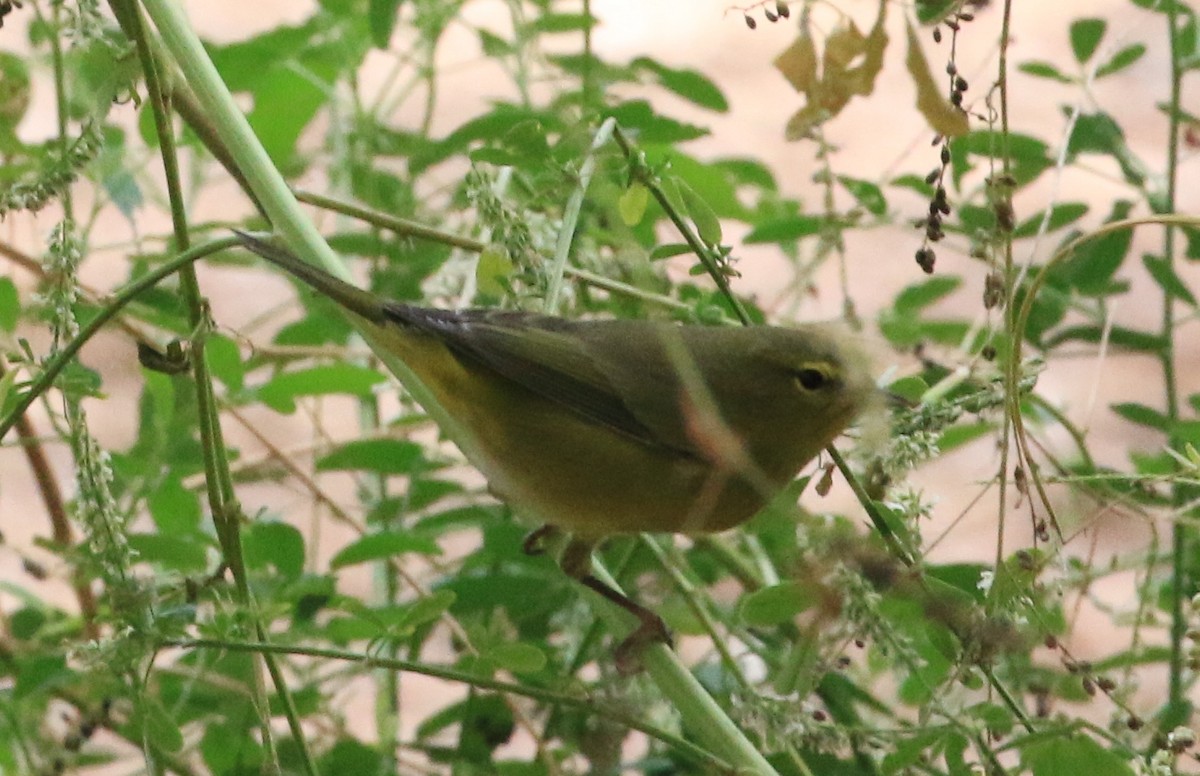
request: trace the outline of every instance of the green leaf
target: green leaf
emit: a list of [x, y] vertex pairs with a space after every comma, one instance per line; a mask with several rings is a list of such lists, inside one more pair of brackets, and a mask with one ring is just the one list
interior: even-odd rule
[[1121, 327], [1104, 328], [1097, 326], [1082, 325], [1069, 327], [1056, 331], [1052, 337], [1047, 337], [1044, 346], [1049, 348], [1066, 341], [1080, 341], [1096, 344], [1106, 338], [1110, 345], [1150, 354], [1158, 354], [1168, 343], [1167, 339], [1159, 335]]
[[667, 243], [656, 246], [650, 253], [649, 260], [654, 261], [662, 260], [690, 253], [691, 247], [685, 243]]
[[858, 202], [869, 212], [875, 215], [883, 215], [887, 208], [887, 203], [879, 186], [868, 181], [851, 178], [847, 176], [838, 176], [837, 179]]
[[621, 195], [618, 200], [618, 211], [624, 224], [628, 226], [634, 226], [640, 222], [644, 214], [649, 201], [649, 189], [639, 182], [634, 181]]
[[345, 774], [366, 774], [385, 773], [389, 769], [384, 760], [382, 753], [376, 749], [351, 738], [345, 738], [337, 741], [321, 759], [319, 765], [320, 773]]
[[562, 33], [587, 31], [597, 24], [597, 20], [594, 15], [578, 13], [545, 13], [534, 20], [530, 27], [534, 30], [544, 33]]
[[128, 545], [138, 553], [139, 561], [158, 564], [165, 568], [185, 574], [194, 574], [204, 572], [208, 565], [208, 547], [197, 540], [196, 536], [175, 536], [163, 533], [147, 533], [135, 532], [128, 535]]
[[437, 543], [426, 537], [416, 535], [411, 532], [381, 531], [364, 536], [348, 545], [338, 552], [330, 562], [330, 567], [334, 570], [361, 563], [374, 561], [407, 553], [416, 553], [429, 556], [439, 555], [441, 550]]
[[171, 535], [192, 534], [198, 531], [202, 518], [202, 512], [199, 497], [195, 492], [184, 487], [178, 474], [172, 474], [150, 493], [148, 507], [155, 525], [162, 533]]
[[1170, 426], [1170, 419], [1164, 414], [1143, 404], [1130, 402], [1116, 404], [1111, 407], [1115, 413], [1129, 421], [1165, 432]]
[[[1047, 227], [1047, 232], [1053, 232], [1083, 217], [1088, 211], [1088, 206], [1083, 203], [1057, 203], [1052, 206]], [[1014, 228], [1013, 236], [1017, 238], [1029, 237], [1038, 233], [1045, 215], [1040, 213], [1027, 219]]]
[[919, 22], [924, 25], [932, 25], [938, 23], [959, 7], [959, 0], [917, 0], [916, 4], [917, 16]]
[[1075, 58], [1081, 64], [1087, 62], [1094, 54], [1096, 49], [1105, 33], [1107, 24], [1103, 19], [1093, 18], [1076, 20], [1070, 27], [1070, 41]]
[[785, 582], [760, 589], [743, 596], [739, 603], [739, 618], [750, 627], [771, 627], [792, 621], [797, 615], [807, 610], [817, 602], [817, 598], [809, 587], [796, 582]]
[[677, 176], [674, 180], [677, 185], [679, 193], [688, 214], [696, 228], [701, 239], [709, 245], [718, 245], [722, 238], [722, 229], [719, 218], [706, 201], [696, 193], [688, 183]]
[[951, 155], [955, 184], [961, 183], [963, 177], [972, 167], [969, 156], [978, 156], [999, 163], [1003, 149], [1008, 147], [1010, 172], [1018, 187], [1024, 186], [1036, 179], [1040, 174], [1054, 165], [1054, 160], [1050, 158], [1048, 145], [1037, 137], [1011, 132], [1006, 139], [1001, 133], [988, 130], [976, 130], [951, 142]]
[[400, 475], [419, 473], [434, 468], [424, 455], [424, 450], [419, 444], [401, 439], [380, 438], [376, 439], [357, 440], [346, 443], [319, 459], [316, 465], [317, 471], [361, 470]]
[[212, 374], [233, 392], [240, 391], [244, 386], [245, 369], [237, 343], [230, 338], [222, 335], [213, 333], [209, 335], [205, 342], [204, 352]]
[[[1132, 229], [1119, 229], [1083, 242], [1075, 250], [1074, 254], [1065, 262], [1064, 269], [1069, 282], [1079, 293], [1087, 295], [1105, 295], [1111, 293], [1113, 277], [1127, 257], [1133, 238]], [[1125, 219], [1132, 210], [1132, 202], [1118, 199], [1113, 205], [1112, 210], [1104, 222], [1109, 223]]]
[[1096, 79], [1102, 78], [1125, 69], [1138, 61], [1145, 53], [1147, 49], [1143, 44], [1132, 44], [1121, 49], [1103, 65], [1096, 69]]
[[1090, 776], [1133, 776], [1134, 772], [1127, 761], [1113, 752], [1102, 747], [1092, 739], [1078, 733], [1055, 735], [1032, 739], [1020, 748], [1023, 762], [1032, 772], [1033, 776], [1061, 776], [1065, 774], [1086, 774]]
[[374, 369], [347, 363], [314, 367], [302, 371], [282, 372], [257, 389], [256, 394], [263, 403], [280, 413], [288, 414], [295, 411], [295, 401], [297, 397], [342, 394], [346, 394], [365, 398], [371, 396], [374, 386], [387, 380], [385, 375]]
[[742, 241], [747, 244], [788, 242], [819, 233], [825, 222], [824, 218], [817, 216], [798, 215], [784, 218], [764, 221], [756, 224]]
[[241, 534], [246, 562], [250, 568], [263, 569], [270, 566], [285, 577], [293, 579], [300, 576], [304, 567], [304, 539], [298, 530], [289, 523], [273, 522], [255, 522]]
[[134, 708], [134, 717], [145, 736], [146, 740], [156, 748], [169, 753], [179, 752], [183, 747], [184, 741], [181, 730], [171, 715], [158, 699], [151, 695], [142, 694]]
[[397, 20], [399, 8], [403, 0], [369, 0], [367, 12], [367, 21], [372, 41], [376, 48], [387, 50]]
[[1049, 62], [1041, 61], [1030, 61], [1018, 65], [1018, 70], [1032, 76], [1042, 78], [1053, 80], [1062, 83], [1073, 83], [1074, 79], [1064, 74], [1055, 66]]
[[962, 284], [962, 279], [957, 276], [937, 276], [917, 284], [909, 285], [897, 295], [893, 304], [893, 310], [899, 315], [912, 315], [931, 305], [956, 290]]
[[0, 329], [7, 332], [13, 332], [20, 315], [21, 308], [19, 296], [15, 285], [9, 277], [0, 277]]
[[546, 666], [547, 661], [545, 653], [533, 644], [521, 642], [508, 642], [499, 644], [489, 649], [483, 654], [484, 658], [491, 661], [501, 668], [514, 673], [521, 674], [535, 673], [542, 670]]
[[1143, 256], [1143, 263], [1150, 275], [1167, 295], [1185, 302], [1193, 307], [1197, 306], [1196, 298], [1184, 282], [1175, 271], [1171, 263], [1164, 258], [1147, 254]]
[[479, 293], [489, 296], [500, 297], [508, 291], [508, 283], [515, 270], [515, 266], [507, 252], [497, 246], [487, 246], [480, 255], [476, 265], [476, 280]]
[[711, 130], [704, 127], [684, 123], [657, 113], [649, 102], [642, 100], [632, 100], [620, 104], [609, 110], [608, 115], [616, 119], [622, 128], [634, 132], [640, 143], [648, 145], [680, 143], [709, 135]]
[[716, 112], [727, 112], [729, 107], [727, 100], [716, 84], [703, 74], [695, 70], [670, 68], [650, 58], [638, 57], [629, 64], [633, 69], [643, 72], [650, 72], [663, 87], [690, 102]]
[[1119, 165], [1126, 180], [1136, 186], [1141, 186], [1149, 174], [1144, 166], [1128, 147], [1123, 130], [1111, 116], [1103, 113], [1078, 115], [1068, 145], [1068, 158], [1073, 159], [1080, 153], [1098, 153], [1111, 156]]

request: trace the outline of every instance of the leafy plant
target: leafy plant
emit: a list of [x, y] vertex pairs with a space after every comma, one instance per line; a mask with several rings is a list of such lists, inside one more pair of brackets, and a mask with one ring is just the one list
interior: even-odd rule
[[[1183, 86], [1199, 66], [1196, 11], [1178, 0], [1136, 0], [1054, 31], [1055, 51], [1028, 55], [1013, 43], [1018, 4], [953, 0], [873, 5], [771, 2], [687, 10], [717, 16], [745, 57], [761, 47], [771, 24], [797, 27], [773, 62], [799, 103], [776, 113], [790, 155], [813, 167], [810, 201], [754, 148], [713, 155], [696, 143], [739, 112], [721, 78], [648, 52], [622, 60], [603, 54], [595, 30], [628, 22], [588, 3], [506, 2], [502, 26], [480, 23], [474, 2], [324, 0], [297, 22], [205, 47], [170, 0], [0, 4], [0, 22], [25, 33], [28, 55], [0, 54], [0, 213], [47, 239], [27, 249], [11, 233], [0, 248], [18, 272], [0, 280], [0, 419], [7, 501], [27, 478], [42, 506], [19, 508], [47, 539], [14, 532], [2, 548], [0, 772], [52, 773], [138, 758], [153, 773], [840, 773], [1174, 773], [1192, 757], [1198, 541], [1195, 533], [1200, 397], [1186, 390], [1200, 228], [1185, 170], [1200, 121], [1184, 109]], [[233, 247], [229, 229], [267, 226], [334, 272], [348, 272], [338, 255], [369, 259], [359, 283], [386, 297], [425, 304], [539, 308], [571, 316], [656, 317], [718, 325], [788, 321], [816, 295], [840, 298], [843, 318], [886, 341], [889, 390], [899, 398], [886, 433], [868, 423], [743, 530], [711, 538], [627, 537], [604, 548], [601, 568], [664, 616], [678, 635], [679, 654], [653, 653], [642, 677], [617, 676], [610, 647], [627, 626], [544, 557], [521, 552], [527, 527], [487, 493], [436, 429], [454, 427], [411, 386], [399, 390], [338, 309], [302, 289], [277, 309], [243, 291], [267, 276]], [[852, 158], [898, 133], [851, 134], [857, 115], [899, 88], [928, 145], [897, 146], [898, 165], [867, 174]], [[1098, 414], [1130, 440], [1117, 455], [1055, 386], [1061, 375], [1128, 356], [1140, 360], [1129, 391], [1099, 370], [1090, 383], [1109, 406]], [[506, 88], [459, 119], [447, 118], [447, 90], [462, 88], [442, 52], [465, 41]], [[960, 452], [987, 463], [962, 520], [935, 503]], [[136, 344], [141, 368], [131, 381], [79, 353], [101, 330]], [[122, 281], [96, 292], [80, 281], [119, 230]], [[1148, 145], [1107, 83], [1141, 111], [1155, 110], [1167, 134]], [[770, 297], [747, 292], [767, 247], [781, 259]], [[32, 104], [53, 104], [53, 134], [33, 142], [23, 123]], [[1016, 119], [1048, 93], [1062, 106], [1054, 121]], [[97, 419], [127, 412], [129, 439], [112, 442]], [[906, 269], [878, 306], [861, 289], [886, 283], [900, 254]], [[1110, 542], [1112, 512], [1144, 529]], [[226, 287], [194, 268], [197, 258], [238, 278]], [[883, 259], [857, 247], [882, 232], [892, 250]], [[301, 425], [312, 438], [301, 450], [282, 440]], [[826, 497], [837, 478], [849, 495]]]

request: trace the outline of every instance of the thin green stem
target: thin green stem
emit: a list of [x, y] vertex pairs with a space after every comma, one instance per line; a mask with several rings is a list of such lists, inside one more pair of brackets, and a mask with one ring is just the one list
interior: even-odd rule
[[610, 140], [617, 121], [610, 117], [603, 122], [597, 131], [584, 161], [579, 170], [577, 184], [572, 192], [565, 208], [561, 226], [559, 230], [554, 259], [551, 264], [544, 305], [547, 313], [554, 314], [558, 308], [564, 273], [568, 261], [570, 250], [585, 194], [594, 171], [596, 154]]
[[750, 317], [741, 302], [732, 291], [727, 273], [721, 268], [721, 258], [712, 247], [706, 244], [670, 200], [657, 179], [646, 166], [644, 159], [617, 125], [613, 131], [613, 136], [632, 168], [633, 174], [649, 191], [674, 225], [729, 303], [739, 321], [744, 325], [751, 325]]
[[[1168, 700], [1163, 716], [1164, 730], [1187, 723], [1191, 713], [1191, 704], [1185, 696], [1185, 641], [1188, 625], [1185, 603], [1193, 586], [1193, 563], [1190, 559], [1194, 544], [1194, 530], [1188, 520], [1175, 520], [1172, 527], [1172, 568], [1170, 646]], [[1166, 187], [1164, 199], [1156, 209], [1167, 214], [1176, 212], [1179, 158], [1182, 70], [1178, 3], [1168, 3], [1166, 13], [1169, 40], [1170, 96], [1167, 109], [1168, 123]], [[1179, 418], [1179, 405], [1174, 334], [1176, 326], [1174, 296], [1164, 289], [1161, 329], [1163, 346], [1159, 352], [1163, 377], [1167, 420], [1173, 430]], [[1163, 255], [1167, 273], [1175, 274], [1176, 229], [1168, 223], [1164, 228]], [[1181, 506], [1190, 500], [1189, 488], [1180, 482], [1174, 484], [1172, 496], [1176, 506]], [[1172, 429], [1168, 443], [1172, 449], [1183, 451], [1186, 444]]]
[[695, 762], [722, 772], [730, 772], [731, 766], [693, 743], [634, 717], [597, 703], [595, 698], [494, 679], [482, 674], [431, 665], [427, 663], [328, 648], [208, 639], [163, 639], [159, 646], [186, 649], [285, 655], [351, 662], [369, 668], [412, 673], [500, 693], [516, 695], [543, 702], [571, 707], [604, 717], [658, 740], [685, 755]]

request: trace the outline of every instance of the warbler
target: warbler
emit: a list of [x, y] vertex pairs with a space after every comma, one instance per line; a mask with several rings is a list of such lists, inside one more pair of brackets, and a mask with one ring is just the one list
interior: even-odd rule
[[[628, 663], [641, 643], [670, 638], [658, 616], [592, 576], [591, 557], [593, 545], [610, 535], [640, 532], [706, 533], [726, 530], [751, 518], [881, 394], [872, 379], [869, 360], [858, 338], [840, 325], [823, 323], [783, 327], [720, 327], [637, 320], [573, 320], [527, 312], [431, 309], [387, 300], [349, 284], [254, 236], [237, 232], [245, 246], [349, 310], [377, 343], [402, 361], [471, 437], [467, 458], [485, 475], [493, 492], [516, 510], [571, 535], [560, 562], [567, 573], [636, 615], [643, 625], [618, 648], [618, 663]], [[540, 530], [526, 544], [530, 550], [545, 532]]]

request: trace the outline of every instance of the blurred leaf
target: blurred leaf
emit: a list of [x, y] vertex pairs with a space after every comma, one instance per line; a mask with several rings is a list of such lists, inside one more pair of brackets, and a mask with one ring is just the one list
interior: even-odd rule
[[1145, 166], [1129, 148], [1126, 142], [1123, 131], [1110, 115], [1102, 113], [1082, 114], [1077, 117], [1068, 145], [1068, 158], [1073, 159], [1080, 153], [1098, 153], [1108, 155], [1114, 158], [1120, 166], [1126, 181], [1136, 186], [1142, 186], [1150, 175]]
[[916, 0], [917, 19], [922, 25], [931, 25], [936, 24], [948, 17], [951, 13], [960, 9], [961, 3], [957, 0]]
[[317, 471], [356, 470], [371, 471], [384, 474], [412, 474], [425, 471], [433, 467], [426, 458], [422, 446], [416, 443], [399, 439], [381, 438], [350, 441], [338, 447], [318, 460], [316, 465]]
[[677, 177], [675, 181], [687, 215], [693, 222], [701, 239], [709, 245], [716, 245], [720, 243], [722, 238], [722, 230], [720, 222], [716, 214], [704, 199], [699, 196], [683, 179]]
[[[1103, 295], [1113, 292], [1112, 279], [1127, 257], [1133, 236], [1131, 229], [1117, 229], [1081, 243], [1064, 263], [1063, 270], [1072, 286], [1081, 294], [1092, 295]], [[1131, 201], [1117, 200], [1105, 220], [1105, 224], [1126, 219], [1133, 208]]]
[[916, 107], [936, 133], [947, 137], [954, 138], [966, 135], [970, 129], [965, 111], [951, 104], [942, 94], [949, 88], [947, 84], [941, 87], [935, 81], [914, 28], [909, 24], [907, 28], [908, 42], [908, 51], [906, 59], [906, 66], [916, 88]]
[[1120, 416], [1134, 423], [1166, 432], [1170, 426], [1170, 419], [1164, 414], [1145, 405], [1137, 403], [1119, 403], [1112, 406], [1113, 411]]
[[130, 547], [138, 553], [140, 562], [152, 563], [183, 574], [200, 574], [208, 569], [208, 546], [197, 540], [196, 536], [177, 536], [164, 533], [147, 533], [135, 532], [129, 534], [127, 538]]
[[1044, 78], [1056, 81], [1060, 83], [1073, 83], [1074, 79], [1064, 74], [1060, 71], [1052, 63], [1041, 61], [1029, 61], [1019, 65], [1018, 70], [1034, 77]]
[[195, 492], [184, 487], [177, 473], [173, 473], [154, 489], [148, 498], [148, 508], [156, 526], [161, 533], [169, 535], [181, 535], [198, 533], [202, 518], [202, 512], [199, 497]]
[[652, 59], [645, 57], [637, 57], [629, 64], [634, 70], [651, 73], [662, 86], [686, 100], [713, 111], [723, 113], [728, 111], [728, 103], [718, 86], [705, 75], [696, 70], [670, 68]]
[[646, 144], [662, 144], [681, 143], [711, 134], [710, 130], [700, 126], [681, 122], [659, 114], [649, 102], [641, 100], [631, 100], [619, 104], [608, 111], [608, 115], [616, 119], [622, 128], [635, 133], [639, 143]]
[[15, 285], [9, 277], [0, 277], [0, 329], [10, 333], [14, 331], [21, 312], [21, 305], [18, 293]]
[[441, 548], [429, 538], [406, 531], [380, 531], [362, 537], [346, 546], [336, 554], [330, 562], [330, 567], [334, 570], [361, 563], [374, 561], [407, 553], [415, 553], [432, 556], [441, 554]]
[[580, 13], [542, 13], [530, 25], [533, 30], [544, 33], [559, 33], [580, 32], [589, 30], [596, 25], [597, 19], [592, 15]]
[[644, 214], [649, 201], [649, 190], [639, 182], [635, 181], [627, 187], [618, 200], [618, 210], [623, 222], [628, 226], [633, 226], [640, 222]]
[[1055, 332], [1042, 344], [1046, 349], [1068, 341], [1081, 341], [1095, 344], [1105, 340], [1111, 345], [1149, 354], [1159, 353], [1168, 344], [1165, 338], [1157, 334], [1143, 332], [1123, 327], [1105, 327], [1084, 325], [1068, 327]]
[[1096, 78], [1098, 79], [1121, 71], [1136, 63], [1146, 52], [1146, 47], [1141, 44], [1132, 44], [1121, 49], [1107, 62], [1096, 70]]
[[819, 233], [825, 222], [821, 216], [815, 216], [800, 215], [759, 223], [742, 239], [745, 244], [770, 243], [791, 241]]
[[962, 285], [962, 278], [955, 276], [937, 276], [916, 284], [909, 285], [898, 294], [893, 302], [893, 309], [897, 314], [908, 315], [916, 313], [950, 294]]
[[1174, 269], [1171, 262], [1164, 258], [1150, 255], [1143, 255], [1143, 263], [1150, 275], [1167, 296], [1178, 299], [1194, 307], [1198, 305], [1196, 298]]
[[476, 266], [476, 281], [479, 293], [490, 296], [500, 297], [507, 293], [509, 281], [515, 270], [515, 266], [505, 251], [495, 246], [488, 246], [479, 256]]
[[261, 570], [270, 565], [285, 578], [292, 579], [299, 577], [304, 570], [305, 544], [303, 537], [295, 527], [286, 523], [270, 521], [252, 523], [248, 529], [242, 532], [242, 540], [247, 567]]
[[879, 186], [868, 181], [851, 178], [847, 176], [838, 176], [837, 179], [855, 199], [861, 206], [874, 215], [883, 215], [887, 208], [887, 202]]
[[367, 12], [367, 19], [372, 41], [377, 48], [386, 50], [389, 46], [402, 0], [369, 0]]
[[212, 333], [206, 337], [204, 351], [209, 367], [214, 377], [218, 379], [232, 392], [240, 391], [244, 386], [245, 369], [237, 343], [232, 339], [223, 335]]
[[997, 165], [1001, 164], [1003, 149], [1008, 148], [1009, 172], [1018, 187], [1025, 186], [1037, 178], [1040, 174], [1054, 165], [1054, 161], [1050, 158], [1047, 144], [1038, 138], [1014, 132], [1005, 137], [999, 133], [988, 130], [975, 130], [951, 143], [951, 151], [955, 183], [961, 185], [962, 178], [970, 168], [968, 157], [974, 154], [994, 161]]
[[352, 738], [340, 738], [319, 760], [320, 773], [345, 774], [377, 774], [386, 773], [390, 764], [377, 748], [370, 746]]
[[295, 411], [295, 400], [300, 397], [344, 394], [363, 397], [371, 396], [375, 385], [387, 381], [385, 375], [373, 369], [348, 363], [319, 366], [297, 371], [280, 373], [254, 391], [260, 401], [280, 413], [289, 414]]
[[150, 746], [163, 752], [172, 753], [178, 752], [183, 748], [184, 742], [182, 732], [171, 715], [158, 699], [151, 695], [143, 693], [138, 698], [138, 703], [134, 706], [135, 726]]
[[[1088, 205], [1081, 203], [1056, 203], [1051, 206], [1048, 218], [1047, 232], [1053, 232], [1082, 218], [1088, 211]], [[1017, 225], [1013, 231], [1013, 237], [1018, 238], [1031, 237], [1038, 233], [1041, 228], [1042, 222], [1047, 219], [1046, 214], [1040, 213], [1029, 218]]]
[[1019, 747], [1023, 763], [1031, 770], [1033, 776], [1061, 776], [1065, 774], [1086, 774], [1090, 776], [1133, 776], [1134, 772], [1127, 760], [1102, 747], [1092, 739], [1079, 732], [1068, 734], [1032, 738]]
[[1107, 23], [1103, 19], [1093, 18], [1079, 19], [1071, 24], [1069, 33], [1072, 50], [1077, 61], [1082, 64], [1087, 62], [1094, 55], [1095, 51], [1106, 31]]
[[500, 644], [488, 649], [483, 656], [504, 670], [519, 674], [527, 674], [539, 672], [548, 664], [545, 653], [535, 645], [521, 642], [509, 642]]
[[798, 582], [792, 581], [769, 586], [744, 595], [739, 602], [739, 619], [750, 627], [771, 627], [792, 621], [796, 616], [812, 607], [819, 600], [812, 589]]

